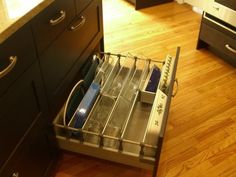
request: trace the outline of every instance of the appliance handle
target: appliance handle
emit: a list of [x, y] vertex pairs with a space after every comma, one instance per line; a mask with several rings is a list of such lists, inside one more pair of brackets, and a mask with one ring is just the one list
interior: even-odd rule
[[229, 44], [226, 44], [225, 47], [226, 48], [230, 51], [236, 54], [236, 49], [232, 48]]
[[173, 92], [172, 97], [175, 97], [177, 95], [179, 88], [179, 83], [177, 77], [174, 81], [176, 85], [176, 89], [174, 93]]

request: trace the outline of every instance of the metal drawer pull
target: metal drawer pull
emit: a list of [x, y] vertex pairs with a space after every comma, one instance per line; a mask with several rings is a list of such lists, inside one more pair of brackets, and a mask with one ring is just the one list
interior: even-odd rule
[[230, 51], [236, 54], [236, 49], [232, 48], [229, 44], [226, 44], [225, 47]]
[[6, 68], [2, 71], [0, 71], [0, 80], [2, 78], [10, 72], [14, 67], [17, 61], [17, 56], [12, 56], [9, 58], [10, 62], [10, 63], [7, 68]]
[[50, 23], [52, 26], [56, 25], [65, 19], [66, 16], [66, 12], [62, 10], [60, 12], [60, 17], [59, 17], [56, 19], [55, 20], [53, 19], [50, 20]]
[[19, 172], [14, 172], [12, 175], [12, 177], [19, 177]]
[[81, 21], [78, 25], [74, 26], [71, 26], [70, 30], [71, 29], [73, 31], [75, 31], [82, 27], [85, 23], [86, 22], [86, 18], [83, 16], [80, 17]]
[[178, 79], [176, 78], [174, 81], [176, 85], [176, 89], [175, 93], [172, 94], [172, 97], [175, 97], [177, 95], [179, 87]]

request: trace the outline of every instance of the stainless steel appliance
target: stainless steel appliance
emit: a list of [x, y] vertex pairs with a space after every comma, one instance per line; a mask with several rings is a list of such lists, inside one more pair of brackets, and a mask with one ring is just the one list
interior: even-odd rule
[[236, 0], [209, 0], [206, 5], [201, 23], [201, 27], [198, 40], [197, 49], [207, 48], [221, 58], [227, 61], [236, 67]]
[[[236, 27], [236, 0], [209, 0], [209, 2], [207, 6], [205, 12], [221, 20], [234, 27]], [[205, 15], [205, 17], [210, 19], [212, 21], [218, 23], [218, 22], [213, 19], [210, 18]]]

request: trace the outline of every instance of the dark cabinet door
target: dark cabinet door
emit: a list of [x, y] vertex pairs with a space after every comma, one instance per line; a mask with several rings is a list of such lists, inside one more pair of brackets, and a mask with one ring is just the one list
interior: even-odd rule
[[46, 173], [48, 169], [49, 165], [53, 158], [51, 149], [47, 136], [47, 132], [46, 128], [45, 121], [44, 119], [38, 119], [33, 125], [30, 132], [24, 139], [21, 145], [9, 160], [6, 164], [4, 169], [0, 172], [0, 177], [41, 177], [45, 176]]
[[0, 140], [1, 144], [0, 149], [0, 167], [2, 167], [5, 162], [9, 157], [18, 147], [24, 138], [24, 137], [29, 131], [32, 125], [37, 119], [41, 119], [45, 116], [44, 113], [46, 112], [47, 104], [44, 91], [43, 90], [43, 85], [41, 80], [40, 73], [37, 62], [36, 62], [16, 81], [0, 99]]
[[20, 29], [0, 45], [0, 72], [4, 72], [4, 69], [6, 74], [0, 74], [0, 97], [5, 94], [6, 91], [22, 74], [36, 59], [36, 54], [34, 46], [33, 39], [30, 29], [29, 25], [28, 24], [26, 25]]
[[160, 4], [173, 1], [174, 0], [129, 0], [127, 1], [131, 1], [130, 2], [135, 4], [135, 8], [136, 10], [144, 8], [149, 7]]

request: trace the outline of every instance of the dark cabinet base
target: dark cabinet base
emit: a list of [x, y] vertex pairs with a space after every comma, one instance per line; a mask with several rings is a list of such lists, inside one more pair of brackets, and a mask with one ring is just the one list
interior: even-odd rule
[[30, 177], [34, 176], [35, 177], [43, 177], [47, 171], [47, 170], [53, 159], [53, 152], [49, 150], [51, 149], [49, 140], [47, 136], [47, 131], [45, 128], [45, 120], [43, 119], [39, 119], [39, 120], [35, 122], [32, 128], [32, 131], [25, 138], [21, 145], [17, 150], [12, 157], [7, 163], [4, 169], [1, 173], [0, 176], [3, 177], [19, 176]]
[[156, 5], [165, 3], [173, 1], [174, 0], [127, 0], [130, 2], [134, 4], [135, 5], [135, 9], [138, 10], [143, 8], [150, 7]]
[[1, 167], [16, 148], [17, 148], [26, 134], [31, 131], [31, 125], [38, 119], [45, 119], [44, 114], [47, 109], [47, 104], [45, 95], [43, 90], [41, 76], [40, 78], [40, 73], [37, 62], [35, 62], [30, 69], [26, 71], [22, 77], [14, 83], [4, 96], [0, 100], [0, 107], [4, 109], [0, 109], [0, 132], [1, 134], [0, 141], [3, 142], [3, 146], [0, 147], [0, 157], [1, 155], [0, 163]]
[[0, 149], [1, 149], [1, 161], [5, 160], [0, 169], [0, 177], [22, 176], [27, 177], [43, 177], [54, 158], [54, 151], [51, 144], [52, 142], [48, 135], [49, 130], [47, 125], [50, 123], [46, 120], [47, 114], [47, 104], [45, 94], [43, 90], [38, 62], [35, 62], [24, 74], [20, 79], [16, 81], [14, 85], [10, 88], [5, 96], [0, 99], [0, 106], [6, 108], [0, 111], [1, 138], [1, 142], [4, 142]]

